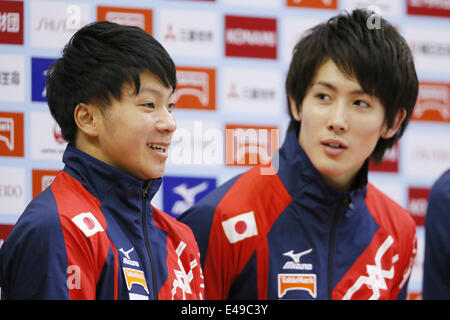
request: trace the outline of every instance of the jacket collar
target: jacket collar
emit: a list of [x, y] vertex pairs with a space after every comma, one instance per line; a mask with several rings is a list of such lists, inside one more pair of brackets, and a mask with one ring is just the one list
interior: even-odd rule
[[366, 193], [369, 161], [367, 160], [358, 174], [354, 188], [348, 192], [337, 190], [326, 183], [322, 176], [313, 165], [299, 143], [296, 131], [292, 130], [287, 133], [285, 140], [282, 146], [279, 150], [279, 167], [278, 174], [290, 195], [294, 198], [301, 196], [309, 196], [314, 200], [324, 205], [331, 205], [340, 202], [346, 198], [350, 200], [350, 208], [355, 208], [363, 203]]
[[97, 159], [69, 144], [66, 148], [63, 157], [63, 161], [65, 164], [64, 171], [76, 179], [93, 195], [103, 204], [112, 201], [119, 201], [140, 207], [142, 202], [143, 190], [150, 183], [148, 190], [148, 201], [151, 200], [158, 190], [162, 182], [162, 178], [147, 180], [143, 180], [135, 178], [118, 169], [115, 168]]

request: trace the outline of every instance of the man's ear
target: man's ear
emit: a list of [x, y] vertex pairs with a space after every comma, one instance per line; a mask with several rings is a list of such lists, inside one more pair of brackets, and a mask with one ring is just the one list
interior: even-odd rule
[[389, 139], [393, 137], [396, 133], [405, 119], [406, 117], [406, 109], [402, 109], [397, 112], [394, 121], [391, 127], [389, 128], [388, 129], [387, 124], [383, 131], [385, 132], [380, 136], [385, 139]]
[[288, 96], [290, 107], [291, 113], [294, 119], [299, 122], [301, 121], [301, 115], [300, 108], [298, 108], [296, 103], [294, 99], [289, 94], [289, 98]]
[[92, 137], [96, 137], [98, 134], [98, 124], [99, 120], [98, 118], [100, 111], [97, 106], [90, 104], [80, 103], [75, 107], [74, 114], [74, 119], [77, 126], [79, 130], [88, 136]]

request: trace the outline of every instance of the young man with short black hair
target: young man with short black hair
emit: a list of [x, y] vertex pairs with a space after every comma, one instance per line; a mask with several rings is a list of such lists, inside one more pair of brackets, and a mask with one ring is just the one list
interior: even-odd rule
[[64, 170], [59, 173], [52, 184], [29, 204], [0, 250], [0, 283], [3, 299], [204, 299], [204, 288], [197, 244], [190, 229], [151, 205], [150, 201], [160, 186], [169, 147], [176, 125], [172, 112], [176, 77], [175, 65], [165, 49], [151, 36], [141, 29], [108, 22], [95, 22], [78, 30], [65, 47], [62, 55], [49, 69], [47, 75], [47, 98], [51, 113], [57, 122], [68, 145], [63, 157]]
[[273, 158], [272, 164], [275, 174], [263, 176], [261, 167], [256, 167], [230, 180], [208, 195], [178, 219], [191, 227], [199, 245], [204, 273], [207, 299], [400, 299], [406, 297], [406, 287], [416, 250], [414, 221], [405, 210], [367, 181], [369, 158], [380, 162], [386, 149], [391, 147], [402, 135], [411, 116], [417, 96], [418, 84], [412, 55], [405, 41], [390, 23], [380, 17], [380, 28], [367, 28], [367, 22], [373, 13], [356, 9], [350, 14], [342, 13], [311, 29], [296, 45], [286, 81], [286, 90], [291, 121], [284, 143]]

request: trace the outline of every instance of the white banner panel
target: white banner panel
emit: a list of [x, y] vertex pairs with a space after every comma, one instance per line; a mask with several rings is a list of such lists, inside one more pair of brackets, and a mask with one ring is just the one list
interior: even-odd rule
[[33, 1], [31, 4], [31, 13], [30, 17], [31, 21], [31, 47], [57, 48], [62, 49], [73, 34], [80, 28], [90, 22], [90, 5], [86, 3], [76, 3], [47, 1]]
[[21, 214], [25, 208], [26, 204], [26, 189], [25, 168], [19, 167], [10, 167], [0, 166], [0, 214]]

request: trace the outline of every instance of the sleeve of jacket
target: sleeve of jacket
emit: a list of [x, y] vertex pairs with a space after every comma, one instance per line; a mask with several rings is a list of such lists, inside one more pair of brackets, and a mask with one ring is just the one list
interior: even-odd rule
[[406, 300], [408, 291], [408, 286], [410, 277], [414, 264], [417, 252], [417, 240], [415, 226], [414, 224], [410, 233], [412, 239], [409, 239], [407, 248], [404, 250], [407, 254], [405, 261], [407, 262], [403, 270], [402, 276], [400, 280], [399, 288], [399, 292], [396, 298], [398, 300]]
[[223, 236], [223, 231], [219, 232], [216, 230], [218, 227], [217, 222], [220, 215], [217, 211], [217, 207], [224, 195], [234, 183], [238, 177], [234, 177], [223, 185], [209, 194], [198, 203], [192, 207], [177, 219], [188, 225], [194, 233], [200, 252], [200, 260], [203, 271], [205, 282], [205, 293], [206, 299], [226, 299], [228, 295], [229, 287], [231, 283], [228, 278], [233, 277], [231, 270], [227, 270], [227, 265], [232, 263], [227, 255], [230, 251], [229, 248], [223, 248], [223, 246], [230, 246], [228, 241], [222, 241]]
[[231, 186], [236, 182], [240, 175], [238, 175], [211, 192], [195, 205], [178, 217], [179, 221], [188, 225], [193, 232], [200, 250], [201, 262], [202, 268], [204, 268], [205, 264], [206, 255], [208, 248], [211, 229], [217, 206]]
[[[232, 267], [234, 258], [230, 255], [231, 251], [231, 247], [228, 241], [226, 240], [222, 230], [217, 222], [220, 213], [215, 212], [214, 209], [203, 204], [201, 204], [191, 209], [183, 218], [182, 222], [187, 224], [192, 229], [197, 241], [200, 250], [201, 262], [203, 271], [205, 286], [205, 298], [208, 300], [222, 300], [227, 298], [228, 296], [232, 281], [235, 277], [234, 272]], [[215, 217], [214, 212], [217, 216], [213, 219]]]
[[407, 299], [408, 285], [409, 281], [414, 264], [417, 252], [417, 244], [416, 227], [415, 223], [409, 213], [405, 212], [407, 215], [410, 223], [405, 222], [402, 226], [402, 228], [404, 231], [404, 237], [401, 246], [400, 259], [403, 263], [401, 270], [400, 277], [397, 285], [398, 289], [393, 291], [397, 291], [398, 293], [396, 297], [392, 297], [392, 299], [403, 300]]
[[0, 253], [0, 284], [2, 288], [2, 299], [69, 299], [66, 282], [67, 278], [67, 260], [62, 231], [55, 204], [51, 202], [51, 194], [45, 194], [40, 197], [50, 202], [43, 205], [39, 200], [32, 202], [21, 216], [2, 247]]
[[206, 254], [208, 249], [209, 239], [213, 217], [214, 217], [215, 209], [216, 208], [201, 202], [199, 204], [195, 205], [189, 209], [183, 214], [178, 218], [179, 221], [189, 226], [193, 233], [198, 245], [200, 253], [200, 260], [202, 268], [204, 269], [205, 263]]
[[450, 220], [450, 170], [448, 170], [433, 186], [430, 192], [426, 216], [425, 227], [425, 246], [424, 263], [423, 286], [423, 299], [450, 299], [450, 244], [449, 240]]

